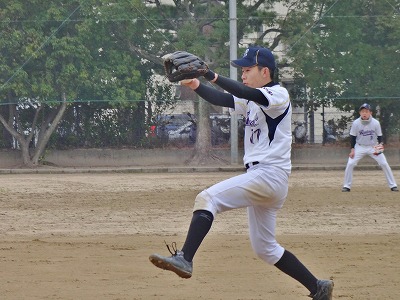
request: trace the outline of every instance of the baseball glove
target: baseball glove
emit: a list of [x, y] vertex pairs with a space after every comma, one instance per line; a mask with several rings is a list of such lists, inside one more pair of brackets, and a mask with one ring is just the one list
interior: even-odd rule
[[196, 56], [190, 53], [182, 51], [178, 51], [165, 55], [163, 58], [165, 72], [167, 77], [170, 82], [176, 82], [187, 79], [191, 79], [196, 78], [202, 76], [207, 73], [209, 69], [206, 63]]
[[379, 154], [383, 153], [384, 149], [383, 144], [377, 144], [379, 145], [375, 145], [374, 148], [374, 153], [372, 154], [377, 155], [381, 155]]

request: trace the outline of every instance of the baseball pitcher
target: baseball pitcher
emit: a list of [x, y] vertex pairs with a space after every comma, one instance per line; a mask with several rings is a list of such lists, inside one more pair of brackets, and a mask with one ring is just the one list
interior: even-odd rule
[[[179, 51], [165, 57], [166, 72], [169, 80], [173, 82], [178, 81], [192, 89], [205, 100], [215, 105], [229, 107], [232, 113], [244, 115], [245, 119], [244, 164], [247, 172], [216, 184], [198, 194], [194, 204], [192, 219], [182, 250], [178, 250], [174, 242], [171, 247], [167, 246], [173, 256], [164, 256], [157, 254], [150, 255], [149, 259], [157, 267], [171, 271], [183, 278], [191, 278], [193, 270], [193, 259], [196, 253], [217, 215], [226, 211], [239, 208], [247, 208], [250, 241], [255, 253], [268, 264], [273, 265], [299, 282], [309, 290], [311, 298], [315, 300], [328, 300], [332, 299], [333, 281], [317, 279], [293, 254], [278, 243], [275, 236], [275, 230], [277, 214], [283, 205], [288, 193], [288, 180], [291, 169], [291, 144], [292, 140], [291, 121], [292, 108], [287, 90], [272, 80], [275, 69], [275, 58], [269, 49], [261, 47], [248, 47], [242, 58], [232, 61], [233, 66], [241, 68], [243, 84], [210, 71], [202, 60], [190, 53]], [[196, 78], [202, 76], [229, 93], [225, 93], [202, 83]]]

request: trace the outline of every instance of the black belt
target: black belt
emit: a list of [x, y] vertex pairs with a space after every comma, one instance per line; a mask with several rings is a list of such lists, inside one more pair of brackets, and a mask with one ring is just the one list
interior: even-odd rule
[[258, 161], [254, 161], [256, 162], [253, 162], [245, 164], [246, 169], [250, 169], [249, 168], [258, 164], [260, 163]]

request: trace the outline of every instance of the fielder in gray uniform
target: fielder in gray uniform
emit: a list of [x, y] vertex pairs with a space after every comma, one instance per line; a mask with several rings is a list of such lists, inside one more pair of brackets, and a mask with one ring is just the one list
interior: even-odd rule
[[275, 68], [274, 56], [269, 49], [260, 47], [249, 47], [241, 59], [232, 61], [233, 66], [241, 68], [243, 84], [209, 71], [203, 76], [229, 93], [225, 93], [202, 83], [197, 78], [181, 83], [190, 88], [207, 101], [215, 105], [229, 107], [231, 112], [245, 116], [244, 164], [247, 172], [216, 184], [198, 194], [195, 200], [192, 219], [182, 250], [178, 250], [175, 243], [167, 247], [172, 256], [163, 256], [155, 253], [148, 258], [157, 267], [172, 271], [182, 278], [188, 278], [192, 276], [194, 256], [211, 227], [214, 219], [219, 213], [238, 208], [247, 208], [250, 241], [255, 253], [265, 262], [276, 267], [299, 282], [309, 290], [311, 298], [315, 300], [332, 300], [333, 280], [318, 280], [291, 252], [284, 248], [276, 241], [275, 232], [277, 214], [284, 204], [288, 191], [288, 181], [291, 170], [291, 160], [290, 156], [292, 139], [291, 122], [292, 109], [287, 89], [272, 81]]
[[372, 117], [372, 110], [370, 104], [364, 103], [359, 109], [360, 117], [353, 122], [350, 132], [351, 145], [351, 149], [345, 172], [344, 184], [341, 192], [350, 192], [352, 183], [353, 171], [359, 160], [368, 155], [376, 161], [382, 169], [385, 175], [389, 187], [392, 191], [397, 192], [399, 191], [391, 169], [383, 152], [384, 149], [383, 144], [381, 127], [379, 121]]

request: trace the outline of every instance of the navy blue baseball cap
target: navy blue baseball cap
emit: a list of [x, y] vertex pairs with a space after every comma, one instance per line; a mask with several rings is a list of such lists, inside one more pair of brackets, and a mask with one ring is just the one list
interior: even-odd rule
[[370, 105], [366, 103], [365, 103], [361, 105], [359, 109], [359, 111], [363, 109], [367, 109], [371, 111], [372, 111], [372, 109]]
[[241, 59], [234, 60], [230, 63], [235, 67], [247, 67], [258, 66], [267, 67], [271, 70], [275, 70], [276, 66], [275, 63], [275, 59], [271, 51], [267, 48], [256, 46], [251, 47], [247, 48], [243, 55]]

